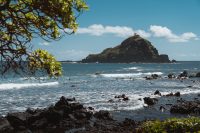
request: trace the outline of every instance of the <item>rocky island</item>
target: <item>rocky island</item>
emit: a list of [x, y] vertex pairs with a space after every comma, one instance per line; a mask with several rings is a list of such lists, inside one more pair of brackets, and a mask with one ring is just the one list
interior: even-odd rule
[[93, 63], [97, 62], [102, 63], [130, 63], [134, 62], [139, 63], [169, 63], [170, 61], [168, 57], [168, 55], [159, 55], [158, 51], [151, 43], [151, 42], [143, 38], [136, 34], [134, 36], [130, 37], [122, 42], [121, 44], [113, 48], [108, 48], [104, 50], [99, 54], [92, 54], [88, 56], [84, 59], [81, 61], [84, 63]]

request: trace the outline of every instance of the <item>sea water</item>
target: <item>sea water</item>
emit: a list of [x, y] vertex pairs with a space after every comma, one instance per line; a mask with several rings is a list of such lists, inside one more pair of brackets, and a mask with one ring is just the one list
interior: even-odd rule
[[[166, 94], [170, 92], [175, 92], [179, 91], [184, 94], [200, 93], [200, 80], [197, 78], [195, 84], [189, 79], [182, 82], [179, 80], [169, 80], [166, 76], [170, 73], [179, 74], [185, 70], [192, 74], [200, 71], [200, 62], [177, 62], [179, 63], [163, 64], [149, 63], [115, 64], [106, 63], [104, 64], [98, 63], [91, 64], [71, 63], [62, 63], [63, 71], [63, 76], [57, 79], [51, 79], [47, 76], [38, 78], [33, 77], [9, 76], [1, 77], [0, 84], [0, 115], [5, 115], [9, 112], [23, 111], [30, 107], [31, 108], [43, 108], [54, 104], [62, 96], [68, 97], [70, 98], [75, 97], [79, 102], [84, 104], [84, 106], [90, 106], [95, 108], [95, 110], [107, 110], [112, 112], [127, 111], [136, 111], [142, 109], [146, 106], [143, 100], [137, 100], [146, 97], [156, 97], [152, 94], [158, 89], [162, 94]], [[153, 80], [145, 80], [144, 76], [149, 76], [152, 74], [156, 74], [161, 76], [161, 79]], [[124, 94], [128, 96], [130, 100], [125, 102], [114, 98], [116, 95], [120, 95]], [[111, 98], [114, 102], [108, 102]], [[188, 87], [192, 85], [192, 88]]]

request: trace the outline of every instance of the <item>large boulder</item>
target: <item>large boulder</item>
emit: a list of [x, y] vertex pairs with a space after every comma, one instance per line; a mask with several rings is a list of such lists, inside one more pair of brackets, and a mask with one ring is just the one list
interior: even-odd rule
[[119, 45], [113, 48], [108, 48], [99, 54], [92, 54], [88, 56], [84, 59], [81, 61], [84, 63], [92, 63], [96, 62], [103, 63], [122, 63], [141, 62], [150, 62], [169, 63], [170, 61], [167, 55], [159, 55], [159, 54], [156, 48], [147, 40], [143, 38], [138, 35], [135, 35], [125, 40]]
[[149, 105], [150, 106], [155, 104], [158, 100], [155, 98], [154, 98], [147, 97], [143, 98], [145, 104]]

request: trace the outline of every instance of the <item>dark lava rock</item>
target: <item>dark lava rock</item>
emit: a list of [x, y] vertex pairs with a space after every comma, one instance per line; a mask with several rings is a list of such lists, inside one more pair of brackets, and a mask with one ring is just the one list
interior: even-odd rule
[[123, 101], [128, 101], [129, 99], [130, 98], [127, 97], [123, 98]]
[[95, 117], [99, 119], [108, 120], [113, 120], [113, 119], [108, 111], [106, 111], [100, 110], [100, 111], [95, 113], [94, 116]]
[[168, 96], [166, 97], [170, 96], [174, 96], [174, 94], [172, 92], [164, 96]]
[[4, 118], [0, 118], [0, 133], [9, 133], [13, 132], [13, 128], [10, 124], [8, 120]]
[[179, 97], [180, 97], [181, 93], [180, 95], [180, 92], [176, 92], [174, 95], [174, 96]]
[[[134, 131], [138, 124], [134, 121], [129, 119], [125, 119], [125, 121], [120, 123], [120, 122], [113, 120], [113, 119], [108, 111], [103, 111], [95, 112], [93, 108], [91, 107], [86, 108], [81, 104], [77, 102], [69, 102], [66, 97], [61, 97], [59, 101], [53, 107], [53, 105], [48, 108], [40, 109], [28, 109], [24, 112], [8, 114], [6, 117], [0, 118], [0, 133], [58, 133], [71, 132], [75, 132], [79, 133], [79, 130], [81, 133], [85, 132], [90, 133], [96, 132], [125, 133], [132, 131]], [[126, 98], [124, 95], [121, 97]]]
[[150, 105], [154, 105], [156, 103], [157, 99], [148, 97], [144, 97], [146, 98], [143, 98], [145, 104]]
[[19, 127], [25, 127], [26, 125], [26, 121], [29, 116], [29, 114], [27, 113], [11, 113], [13, 114], [8, 114], [6, 117], [9, 122], [11, 125], [13, 127], [17, 129], [19, 129]]
[[[124, 101], [128, 101], [130, 99], [124, 94], [116, 96], [113, 98], [117, 98]], [[109, 100], [108, 102], [115, 102], [113, 100]]]
[[158, 95], [161, 96], [161, 95], [160, 91], [156, 90], [154, 93], [154, 95]]
[[143, 77], [147, 80], [149, 80], [158, 79], [160, 76], [158, 74], [153, 74], [150, 76]]
[[113, 103], [115, 101], [111, 99], [107, 101], [110, 103]]
[[94, 110], [94, 108], [92, 107], [88, 107], [89, 110]]
[[196, 75], [196, 77], [200, 77], [200, 73], [199, 71]]
[[181, 78], [183, 78], [188, 77], [188, 73], [185, 69], [179, 76]]
[[171, 79], [176, 78], [176, 76], [172, 73], [170, 74], [168, 74], [168, 78]]
[[168, 55], [159, 55], [159, 54], [156, 48], [147, 40], [143, 38], [136, 34], [135, 35], [125, 40], [119, 45], [113, 48], [109, 48], [105, 49], [102, 53], [98, 54], [93, 54], [88, 56], [84, 59], [81, 61], [84, 63], [93, 63], [97, 62], [104, 63], [122, 63], [141, 62], [150, 62], [169, 63], [170, 61], [168, 57]]
[[153, 74], [150, 76], [154, 79], [156, 79], [160, 76], [157, 74]]
[[184, 101], [180, 103], [172, 106], [170, 110], [171, 113], [188, 114], [194, 113], [196, 114], [200, 114], [200, 103], [199, 103], [195, 101]]
[[65, 106], [69, 104], [67, 100], [63, 95], [60, 99], [55, 105], [56, 108], [63, 108], [61, 107]]
[[53, 108], [52, 108], [48, 110], [44, 113], [43, 113], [45, 118], [47, 119], [49, 123], [56, 123], [60, 121], [61, 119], [62, 121], [63, 115], [63, 111], [58, 111]]

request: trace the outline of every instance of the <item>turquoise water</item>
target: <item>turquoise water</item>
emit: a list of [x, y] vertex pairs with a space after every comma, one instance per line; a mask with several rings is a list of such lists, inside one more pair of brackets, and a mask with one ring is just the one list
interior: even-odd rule
[[[156, 97], [153, 94], [155, 90], [159, 90], [163, 93], [181, 91], [182, 94], [200, 93], [200, 88], [199, 79], [194, 83], [189, 79], [182, 82], [178, 80], [170, 80], [165, 77], [170, 73], [180, 74], [184, 69], [191, 73], [200, 72], [200, 62], [179, 62], [174, 64], [80, 64], [76, 63], [72, 64], [63, 63], [64, 75], [58, 79], [50, 79], [47, 77], [40, 77], [40, 79], [33, 77], [29, 77], [29, 78], [17, 76], [13, 77], [8, 76], [5, 78], [1, 78], [0, 85], [0, 114], [3, 115], [7, 114], [9, 112], [24, 111], [27, 107], [36, 108], [43, 108], [50, 105], [55, 103], [61, 96], [71, 97], [75, 97], [78, 101], [82, 103], [86, 106], [91, 106], [98, 110], [108, 110], [113, 112], [124, 111], [136, 111], [142, 109], [145, 105], [143, 101], [137, 100], [140, 98], [147, 97], [145, 96]], [[156, 74], [161, 75], [162, 79], [148, 81], [142, 78], [152, 74]], [[130, 98], [129, 102], [119, 101], [113, 97], [116, 95], [120, 95], [121, 94], [125, 94]], [[114, 103], [109, 103], [107, 100], [114, 99]], [[187, 86], [194, 86], [191, 88]]]

